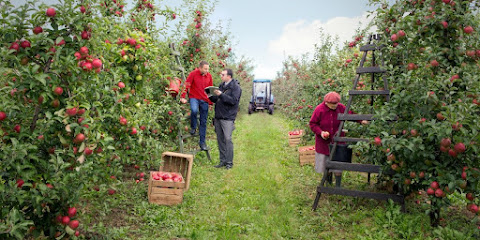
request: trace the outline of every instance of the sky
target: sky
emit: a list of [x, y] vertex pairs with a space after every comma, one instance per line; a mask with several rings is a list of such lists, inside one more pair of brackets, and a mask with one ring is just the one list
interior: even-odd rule
[[[313, 58], [314, 44], [319, 43], [321, 31], [334, 37], [338, 35], [340, 43], [352, 40], [356, 29], [361, 28], [369, 23], [368, 12], [375, 8], [368, 5], [368, 0], [260, 0], [218, 0], [214, 10], [209, 19], [215, 25], [219, 22], [227, 26], [230, 32], [233, 45], [233, 50], [238, 58], [245, 58], [251, 60], [254, 70], [255, 79], [274, 79], [277, 73], [282, 70], [282, 62], [290, 56], [297, 58], [305, 54]], [[162, 3], [171, 6], [180, 4], [182, 0], [163, 0]], [[24, 3], [26, 0], [11, 0], [15, 5]], [[41, 2], [49, 3], [56, 2], [56, 0], [41, 0]], [[127, 0], [128, 3], [134, 0]]]
[[244, 56], [253, 61], [255, 79], [263, 78], [270, 79], [275, 78], [277, 72], [282, 70], [282, 62], [290, 56], [299, 58], [303, 53], [313, 57], [314, 45], [320, 42], [320, 29], [332, 36], [338, 36], [341, 43], [352, 40], [356, 29], [369, 23], [367, 16], [369, 11], [375, 8], [368, 5], [368, 0], [298, 0], [294, 1], [288, 0], [244, 0], [240, 1], [228, 0], [220, 0], [212, 16], [212, 22], [221, 19], [230, 19], [230, 29], [235, 43], [234, 50], [238, 56]]

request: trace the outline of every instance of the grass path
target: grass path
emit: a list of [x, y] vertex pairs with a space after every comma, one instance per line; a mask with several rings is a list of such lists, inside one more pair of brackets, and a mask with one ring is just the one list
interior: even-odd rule
[[[123, 192], [114, 199], [102, 196], [95, 192], [90, 196], [86, 196], [89, 208], [82, 221], [88, 227], [88, 231], [112, 239], [277, 239], [433, 239], [427, 216], [419, 209], [412, 210], [413, 214], [401, 214], [399, 206], [374, 200], [337, 196], [322, 196], [317, 211], [311, 212], [316, 187], [320, 179], [320, 175], [315, 173], [312, 166], [299, 166], [297, 148], [288, 146], [287, 132], [292, 129], [287, 121], [280, 115], [269, 115], [265, 113], [257, 113], [250, 115], [241, 115], [237, 120], [233, 138], [235, 147], [234, 167], [229, 170], [213, 168], [218, 162], [218, 151], [215, 137], [210, 135], [207, 143], [212, 149], [212, 162], [208, 161], [202, 152], [195, 157], [190, 188], [184, 195], [184, 201], [178, 206], [161, 206], [148, 203], [146, 195], [147, 183], [136, 184], [131, 182], [122, 182], [119, 191]], [[343, 185], [349, 189], [353, 186], [368, 187], [364, 175], [345, 172]], [[464, 217], [456, 213], [451, 226], [467, 226]], [[213, 133], [212, 126], [208, 133]]]

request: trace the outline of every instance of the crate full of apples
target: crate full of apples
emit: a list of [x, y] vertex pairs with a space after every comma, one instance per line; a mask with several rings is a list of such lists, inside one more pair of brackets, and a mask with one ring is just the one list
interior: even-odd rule
[[299, 161], [301, 166], [305, 165], [306, 164], [311, 164], [315, 165], [315, 146], [303, 146], [298, 148], [299, 156]]
[[295, 146], [299, 144], [301, 140], [301, 138], [304, 134], [304, 131], [302, 130], [292, 130], [294, 131], [289, 131], [288, 134], [289, 146]]
[[148, 188], [148, 198], [149, 202], [161, 205], [175, 205], [181, 203], [183, 200], [184, 191], [188, 191], [193, 161], [193, 155], [189, 154], [176, 153], [172, 152], [164, 152], [162, 155], [162, 164], [159, 169], [159, 171], [152, 171], [150, 172]]

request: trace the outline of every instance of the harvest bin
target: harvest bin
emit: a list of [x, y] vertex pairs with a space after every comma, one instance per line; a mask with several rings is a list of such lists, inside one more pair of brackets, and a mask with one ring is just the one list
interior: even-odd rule
[[299, 156], [299, 161], [301, 166], [302, 166], [306, 164], [310, 164], [315, 165], [315, 146], [303, 146], [298, 148]]
[[154, 180], [152, 176], [155, 172], [150, 172], [149, 184], [148, 185], [148, 199], [150, 203], [155, 203], [161, 205], [175, 205], [181, 203], [183, 200], [183, 194], [189, 187], [193, 162], [193, 155], [189, 154], [176, 153], [172, 152], [164, 152], [162, 155], [162, 164], [159, 169], [159, 171], [180, 173], [183, 178], [181, 182], [170, 182], [159, 180]]
[[289, 146], [293, 147], [299, 144], [301, 140], [301, 138], [304, 134], [303, 130], [293, 130], [295, 131], [290, 131], [288, 132], [288, 136]]

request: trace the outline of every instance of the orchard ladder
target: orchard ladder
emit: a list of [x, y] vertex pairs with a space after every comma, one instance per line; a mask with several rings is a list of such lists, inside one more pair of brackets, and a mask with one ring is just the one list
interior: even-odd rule
[[[209, 152], [210, 148], [205, 149], [207, 150], [197, 149], [194, 150], [187, 153], [184, 147], [184, 140], [193, 137], [199, 137], [199, 134], [196, 134], [192, 135], [189, 133], [183, 133], [182, 124], [182, 120], [187, 120], [191, 119], [189, 117], [185, 118], [179, 117], [178, 122], [178, 129], [179, 149], [180, 153], [186, 153], [193, 154], [195, 157], [196, 153], [197, 153], [201, 151], [205, 151], [208, 159], [212, 162]], [[182, 79], [181, 85], [179, 88], [180, 90], [176, 97], [176, 100], [179, 100], [179, 96], [183, 91], [185, 87], [186, 77], [185, 73], [185, 69], [182, 67], [180, 59], [180, 52], [176, 50], [174, 43], [170, 44], [171, 51], [171, 55], [173, 55], [175, 59], [176, 65], [172, 68], [175, 70], [181, 73]]]
[[[338, 114], [338, 118], [341, 122], [338, 130], [334, 137], [334, 141], [329, 160], [333, 159], [339, 142], [355, 142], [364, 141], [368, 143], [369, 139], [342, 137], [341, 136], [345, 121], [375, 120], [373, 114], [348, 114], [355, 96], [371, 95], [371, 104], [373, 106], [374, 96], [385, 96], [387, 102], [390, 100], [390, 93], [386, 76], [386, 71], [378, 66], [375, 54], [375, 50], [380, 50], [383, 46], [377, 46], [375, 42], [380, 39], [380, 35], [374, 34], [368, 37], [368, 43], [359, 49], [363, 54], [360, 64], [356, 71], [357, 76], [355, 77], [352, 90], [349, 90], [349, 97], [344, 114]], [[370, 192], [331, 187], [326, 185], [329, 170], [337, 170], [363, 172], [368, 173], [368, 182], [370, 182], [370, 173], [380, 173], [381, 166], [370, 164], [363, 164], [340, 162], [327, 160], [324, 174], [320, 184], [317, 188], [317, 192], [312, 209], [316, 211], [321, 193], [348, 196], [369, 198], [379, 200], [386, 200], [390, 199], [402, 205], [402, 211], [405, 211], [405, 203], [404, 196], [400, 194], [391, 194]], [[371, 74], [371, 90], [357, 90], [357, 86], [362, 74]], [[378, 90], [374, 90], [375, 75], [382, 74], [383, 84], [383, 89]], [[364, 66], [369, 51], [372, 52], [371, 67]]]

